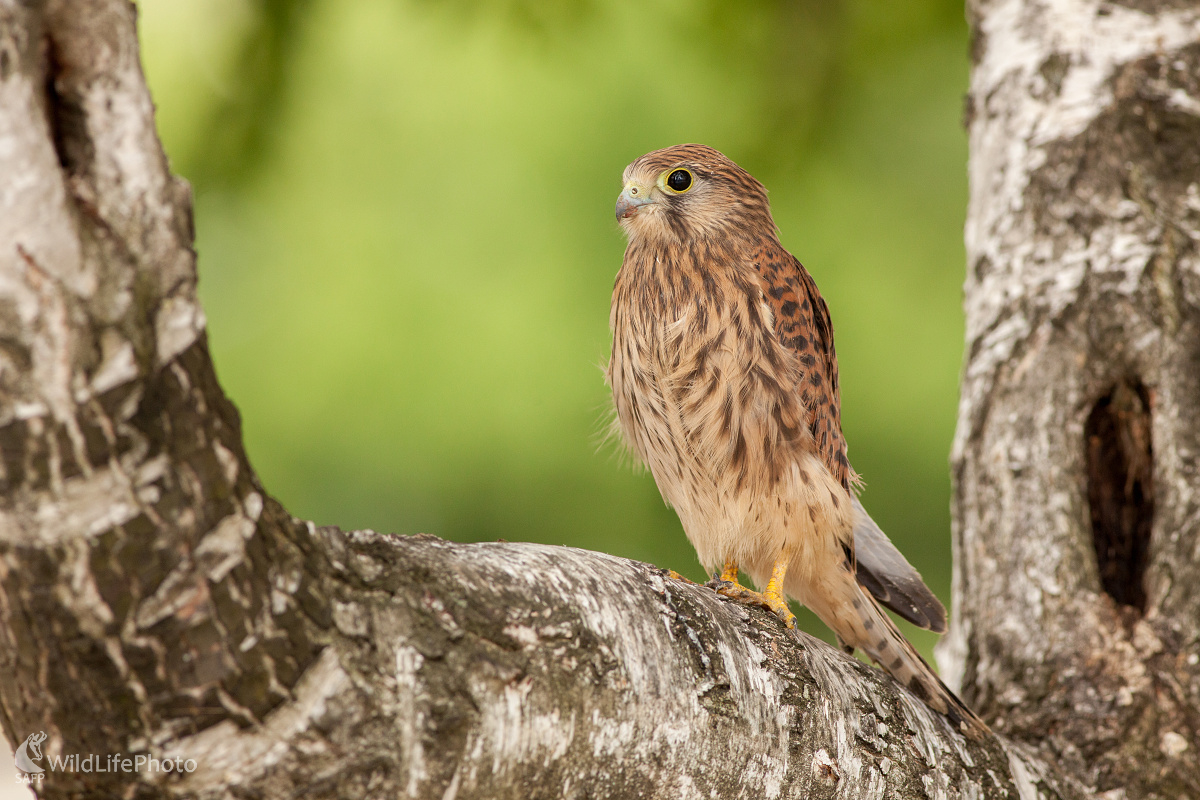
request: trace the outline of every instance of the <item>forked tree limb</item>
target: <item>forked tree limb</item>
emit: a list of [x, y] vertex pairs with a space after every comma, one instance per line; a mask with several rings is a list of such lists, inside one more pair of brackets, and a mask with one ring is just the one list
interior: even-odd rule
[[515, 544], [453, 545], [435, 539], [319, 529], [290, 517], [257, 483], [243, 449], [238, 416], [215, 380], [197, 299], [189, 191], [168, 172], [139, 63], [133, 6], [120, 0], [29, 4], [0, 0], [0, 450], [3, 456], [0, 545], [0, 720], [14, 748], [31, 732], [46, 731], [45, 761], [74, 754], [192, 760], [195, 771], [72, 772], [49, 768], [37, 786], [44, 796], [94, 795], [516, 797], [924, 797], [976, 787], [975, 797], [1010, 797], [1053, 784], [1044, 767], [998, 741], [968, 742], [887, 678], [809, 637], [784, 630], [769, 614], [743, 608], [635, 562], [577, 550]]
[[917, 797], [977, 786], [976, 796], [1017, 796], [1038, 781], [1046, 770], [998, 741], [967, 742], [889, 679], [817, 641], [642, 564], [578, 550], [515, 544], [470, 545], [315, 527], [292, 518], [259, 486], [243, 450], [238, 416], [215, 380], [197, 299], [189, 191], [168, 172], [139, 63], [133, 6], [120, 0], [28, 4], [0, 0], [0, 443], [3, 489], [0, 546], [0, 716], [12, 746], [43, 730], [45, 762], [74, 754], [190, 761], [194, 771], [71, 772], [49, 767], [37, 787], [44, 796], [94, 795], [516, 797]]

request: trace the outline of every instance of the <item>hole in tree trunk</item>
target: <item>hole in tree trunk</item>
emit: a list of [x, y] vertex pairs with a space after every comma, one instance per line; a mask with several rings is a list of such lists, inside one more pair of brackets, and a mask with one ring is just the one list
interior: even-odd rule
[[1145, 606], [1144, 574], [1154, 510], [1153, 459], [1151, 440], [1151, 405], [1146, 387], [1135, 379], [1120, 381], [1108, 395], [1099, 400], [1089, 416], [1085, 430], [1088, 495], [1099, 574], [1103, 589], [1118, 602], [1142, 610]]

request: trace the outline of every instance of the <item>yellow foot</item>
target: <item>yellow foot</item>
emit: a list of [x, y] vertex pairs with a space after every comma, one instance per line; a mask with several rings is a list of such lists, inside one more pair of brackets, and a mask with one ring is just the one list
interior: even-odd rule
[[692, 581], [686, 577], [675, 571], [671, 569], [667, 569], [666, 572], [667, 576], [673, 579], [683, 581], [692, 585], [696, 585], [694, 581]]
[[789, 628], [796, 628], [796, 619], [789, 608], [781, 587], [786, 564], [781, 571], [778, 563], [764, 593], [760, 593], [738, 584], [738, 568], [735, 562], [726, 562], [725, 570], [719, 577], [715, 576], [706, 586], [729, 598], [751, 605], [757, 605], [771, 611]]

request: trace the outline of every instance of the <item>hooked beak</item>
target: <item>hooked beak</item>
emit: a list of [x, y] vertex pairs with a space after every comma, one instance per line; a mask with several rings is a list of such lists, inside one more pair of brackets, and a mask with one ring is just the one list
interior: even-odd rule
[[640, 207], [653, 202], [651, 187], [646, 186], [630, 181], [625, 186], [618, 198], [615, 209], [615, 215], [618, 220], [632, 217]]

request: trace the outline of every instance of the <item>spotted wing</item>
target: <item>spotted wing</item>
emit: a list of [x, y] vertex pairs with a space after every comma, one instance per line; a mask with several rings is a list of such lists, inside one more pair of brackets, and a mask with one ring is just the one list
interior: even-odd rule
[[808, 415], [807, 422], [818, 452], [833, 476], [850, 492], [857, 479], [849, 464], [840, 423], [840, 395], [838, 383], [838, 369], [829, 310], [813, 279], [799, 261], [773, 240], [758, 250], [754, 259], [764, 295], [773, 312], [775, 332], [782, 344], [797, 355], [805, 373], [797, 390]]

